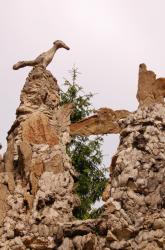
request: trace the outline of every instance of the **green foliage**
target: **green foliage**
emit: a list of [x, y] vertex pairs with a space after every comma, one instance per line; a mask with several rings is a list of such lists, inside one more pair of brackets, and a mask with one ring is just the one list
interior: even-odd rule
[[71, 123], [76, 122], [82, 119], [91, 114], [94, 110], [92, 107], [91, 102], [91, 97], [93, 97], [93, 95], [92, 93], [86, 94], [82, 94], [83, 92], [83, 88], [79, 85], [76, 83], [79, 72], [78, 72], [77, 68], [73, 68], [72, 71], [70, 71], [72, 78], [71, 82], [66, 79], [65, 80], [64, 84], [67, 88], [67, 90], [65, 91], [61, 91], [61, 105], [63, 104], [70, 103], [74, 103], [75, 107], [74, 111], [71, 116]]
[[[79, 174], [78, 179], [76, 185], [76, 191], [80, 198], [81, 202], [81, 206], [75, 209], [74, 214], [77, 218], [84, 219], [92, 217], [96, 217], [100, 210], [98, 212], [96, 209], [92, 212], [92, 206], [96, 201], [100, 199], [102, 193], [105, 187], [107, 180], [105, 176], [105, 169], [100, 167], [102, 163], [103, 157], [101, 150], [101, 146], [104, 139], [100, 136], [92, 136], [92, 138], [86, 137], [74, 136], [67, 148], [68, 153], [71, 158], [73, 165]], [[91, 103], [91, 99], [93, 96], [93, 94], [84, 94], [83, 89], [78, 83], [77, 85], [78, 70], [74, 67], [71, 72], [72, 77], [71, 81], [65, 80], [66, 91], [61, 91], [61, 105], [68, 103], [74, 103], [75, 107], [74, 111], [71, 116], [71, 122], [73, 123], [78, 121], [90, 115], [94, 110]]]

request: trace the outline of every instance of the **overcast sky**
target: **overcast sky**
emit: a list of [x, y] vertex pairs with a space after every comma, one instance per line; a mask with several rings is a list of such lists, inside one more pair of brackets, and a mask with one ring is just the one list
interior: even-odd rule
[[[86, 91], [90, 91], [97, 94], [93, 99], [93, 104], [95, 108], [108, 107], [115, 109], [127, 109], [131, 111], [135, 110], [138, 104], [136, 100], [138, 65], [143, 62], [147, 64], [149, 68], [155, 71], [158, 76], [165, 76], [165, 0], [25, 0], [0, 0], [0, 7], [1, 12], [0, 19], [0, 40], [1, 52], [0, 75], [1, 90], [0, 105], [0, 140], [5, 150], [5, 139], [7, 132], [15, 119], [15, 111], [19, 104], [19, 95], [29, 71], [29, 67], [15, 71], [12, 70], [12, 65], [20, 60], [34, 59], [37, 55], [51, 47], [53, 41], [59, 39], [64, 41], [71, 48], [70, 52], [62, 49], [58, 51], [52, 63], [48, 67], [57, 79], [60, 86], [63, 84], [63, 78], [69, 76], [68, 72], [74, 64], [78, 67], [81, 74], [79, 81]], [[106, 137], [104, 147], [104, 152], [108, 163], [112, 154], [115, 150], [118, 141], [117, 136], [110, 135]]]

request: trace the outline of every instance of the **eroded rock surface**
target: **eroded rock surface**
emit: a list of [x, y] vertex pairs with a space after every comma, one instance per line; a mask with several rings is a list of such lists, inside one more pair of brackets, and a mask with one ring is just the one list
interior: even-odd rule
[[147, 68], [145, 64], [140, 64], [139, 69], [139, 74], [138, 87], [137, 98], [140, 106], [147, 106], [153, 104], [160, 103], [164, 103], [165, 91], [165, 78], [156, 78], [156, 74], [153, 71], [147, 70]]
[[[1, 237], [0, 244], [1, 249], [26, 249], [31, 246], [34, 249], [42, 249], [41, 245], [54, 247], [55, 245], [53, 238], [54, 232], [58, 230], [60, 223], [73, 220], [72, 210], [79, 202], [78, 198], [73, 193], [74, 178], [76, 173], [70, 162], [70, 160], [66, 153], [65, 145], [69, 142], [69, 134], [70, 114], [72, 110], [72, 105], [59, 106], [59, 88], [56, 80], [50, 72], [41, 67], [34, 67], [28, 77], [21, 93], [21, 103], [16, 113], [17, 117], [8, 134], [8, 144], [7, 151], [4, 158], [4, 170], [0, 174], [1, 195], [0, 214], [1, 231], [0, 232]], [[43, 242], [40, 237], [46, 237]]]
[[121, 128], [118, 122], [121, 119], [127, 117], [130, 113], [129, 111], [125, 110], [117, 110], [115, 111], [109, 108], [100, 108], [100, 109], [96, 111], [96, 114], [92, 116], [82, 120], [82, 121], [74, 123], [70, 125], [70, 133], [73, 137], [74, 135], [87, 136], [92, 135], [107, 134], [115, 134], [120, 133], [121, 129]]
[[123, 127], [120, 137], [120, 144], [116, 153], [113, 157], [110, 169], [111, 176], [109, 184], [110, 188], [109, 191], [107, 190], [104, 216], [107, 216], [107, 226], [110, 230], [112, 235], [111, 238], [110, 249], [165, 249], [165, 234], [164, 227], [165, 219], [164, 214], [165, 210], [164, 203], [164, 197], [165, 157], [165, 106], [161, 104], [156, 104], [155, 106], [143, 107], [138, 109], [135, 113], [130, 115], [124, 120], [122, 120], [120, 125]]
[[[99, 110], [95, 115], [78, 123], [70, 125], [70, 114], [73, 108], [71, 104], [59, 106], [59, 88], [56, 80], [50, 72], [38, 66], [32, 70], [27, 79], [21, 94], [21, 103], [16, 113], [16, 119], [8, 134], [8, 146], [4, 158], [0, 160], [0, 249], [4, 250], [45, 249], [70, 250], [156, 250], [165, 249], [165, 197], [164, 192], [165, 184], [165, 106], [159, 98], [155, 101], [155, 95], [142, 91], [143, 95], [139, 92], [140, 107], [133, 113], [124, 110], [116, 111], [104, 108]], [[70, 139], [69, 134], [85, 136], [92, 134], [120, 133], [120, 143], [116, 153], [113, 157], [110, 168], [110, 177], [109, 182], [103, 194], [105, 203], [100, 217], [94, 220], [81, 221], [74, 218], [72, 213], [74, 208], [79, 205], [79, 200], [74, 192], [74, 180], [77, 175], [66, 153], [66, 145]], [[145, 85], [147, 81], [151, 83], [150, 79], [155, 77], [154, 73], [149, 72], [140, 79], [147, 91], [151, 90]]]

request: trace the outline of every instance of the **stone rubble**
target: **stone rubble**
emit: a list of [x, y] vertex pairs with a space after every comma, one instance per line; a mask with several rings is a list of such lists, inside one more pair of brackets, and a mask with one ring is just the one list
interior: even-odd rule
[[[123, 116], [115, 120], [120, 131], [120, 143], [116, 153], [113, 157], [110, 167], [110, 177], [109, 182], [103, 194], [104, 203], [100, 218], [81, 221], [73, 217], [73, 209], [79, 205], [79, 200], [74, 191], [74, 185], [77, 175], [66, 152], [66, 145], [70, 139], [70, 128], [72, 127], [71, 134], [77, 133], [78, 129], [82, 134], [86, 129], [79, 130], [79, 124], [70, 125], [70, 115], [73, 109], [71, 104], [59, 106], [59, 88], [56, 80], [49, 71], [40, 66], [35, 66], [29, 75], [21, 93], [21, 103], [16, 112], [16, 120], [9, 131], [7, 139], [8, 145], [4, 158], [0, 160], [0, 249], [5, 250], [43, 249], [70, 250], [156, 250], [165, 249], [165, 197], [164, 193], [165, 185], [165, 104], [157, 103], [150, 105], [140, 106], [137, 111]], [[94, 126], [95, 133], [98, 127]], [[103, 131], [100, 126], [98, 131]]]

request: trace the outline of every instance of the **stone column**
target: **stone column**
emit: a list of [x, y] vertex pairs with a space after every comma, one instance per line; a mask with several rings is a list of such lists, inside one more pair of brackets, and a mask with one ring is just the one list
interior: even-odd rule
[[[16, 249], [17, 243], [14, 243], [17, 237], [22, 245], [22, 249], [27, 249], [26, 241], [31, 241], [32, 246], [36, 244], [42, 245], [39, 237], [46, 237], [45, 246], [51, 245], [52, 238], [53, 234], [58, 231], [59, 223], [71, 221], [73, 208], [79, 203], [78, 198], [73, 193], [74, 178], [76, 173], [66, 153], [66, 145], [69, 141], [69, 135], [70, 115], [72, 108], [72, 104], [61, 106], [59, 104], [59, 88], [56, 80], [49, 71], [40, 66], [37, 66], [33, 68], [28, 77], [21, 93], [21, 102], [16, 112], [16, 119], [9, 132], [7, 139], [8, 145], [4, 160], [5, 162], [5, 170], [0, 174], [1, 196], [0, 211], [1, 235], [0, 246], [6, 249]], [[26, 238], [31, 233], [31, 240]]]

